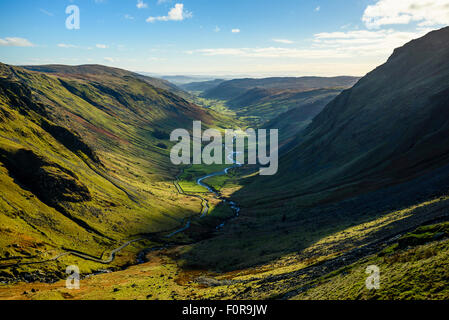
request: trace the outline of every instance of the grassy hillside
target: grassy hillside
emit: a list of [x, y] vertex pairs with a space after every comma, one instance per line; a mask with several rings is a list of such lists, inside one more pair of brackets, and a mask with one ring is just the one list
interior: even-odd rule
[[[313, 102], [304, 102], [304, 104], [299, 104], [299, 106], [293, 107], [289, 110], [281, 114], [264, 125], [265, 128], [270, 129], [279, 129], [279, 138], [282, 145], [288, 144], [293, 139], [312, 122], [313, 118], [321, 112], [330, 101], [335, 98], [339, 91], [335, 92], [331, 91], [328, 95], [324, 94], [321, 96], [317, 95], [317, 100], [312, 99]], [[331, 90], [322, 90], [326, 92]]]
[[[60, 281], [54, 284], [31, 283], [7, 284], [0, 286], [0, 298], [37, 299], [351, 299], [447, 299], [449, 218], [449, 128], [447, 111], [449, 87], [449, 27], [413, 41], [396, 50], [389, 60], [324, 106], [334, 92], [315, 90], [294, 93], [303, 98], [314, 91], [327, 94], [322, 99], [308, 100], [271, 121], [272, 125], [285, 128], [287, 143], [282, 146], [278, 175], [268, 177], [257, 176], [255, 167], [245, 166], [233, 170], [226, 176], [214, 176], [205, 181], [221, 193], [215, 196], [196, 184], [196, 178], [223, 168], [195, 166], [176, 170], [166, 163], [167, 151], [164, 136], [172, 124], [190, 126], [193, 117], [200, 117], [206, 125], [223, 125], [227, 115], [235, 115], [238, 110], [213, 99], [215, 109], [227, 112], [219, 118], [212, 110], [204, 110], [174, 95], [132, 77], [102, 76], [103, 82], [91, 75], [48, 75], [2, 65], [0, 155], [2, 179], [2, 236], [0, 266], [31, 255], [28, 260], [48, 252], [60, 252], [67, 245], [104, 260], [112, 248], [142, 233], [151, 233], [145, 247], [154, 249], [141, 252], [147, 261], [120, 271], [86, 278], [80, 291], [68, 291]], [[377, 265], [381, 272], [381, 288], [372, 292], [365, 287], [367, 265]], [[272, 95], [274, 88], [250, 88], [255, 94], [240, 100], [252, 105]], [[27, 265], [0, 269], [0, 277], [28, 277]], [[134, 243], [117, 258], [124, 261], [144, 246]], [[82, 263], [83, 276], [98, 268], [98, 263], [88, 259]], [[205, 197], [212, 212], [203, 219], [189, 219], [204, 208]], [[54, 267], [54, 273], [65, 265], [80, 262], [64, 256]], [[239, 205], [239, 216], [226, 204], [233, 200]], [[191, 226], [178, 233], [170, 232], [184, 225]]]
[[[448, 130], [447, 113], [449, 82], [449, 48], [445, 40], [449, 32], [447, 28], [439, 31], [435, 31], [396, 50], [386, 63], [373, 71], [359, 81], [353, 88], [346, 90], [330, 103], [326, 107], [291, 145], [288, 152], [281, 157], [279, 174], [272, 178], [261, 179], [254, 183], [254, 188], [260, 189], [261, 184], [273, 194], [268, 200], [301, 198], [301, 204], [335, 200], [350, 195], [358, 194], [407, 181], [442, 167], [448, 163]], [[392, 83], [387, 79], [396, 79]]]
[[56, 65], [38, 65], [36, 66], [24, 66], [22, 67], [28, 70], [57, 75], [64, 75], [65, 77], [69, 76], [75, 78], [77, 77], [82, 79], [86, 77], [90, 77], [93, 75], [111, 77], [109, 76], [120, 77], [131, 77], [140, 79], [157, 88], [169, 91], [185, 99], [192, 98], [189, 94], [167, 80], [151, 77], [121, 69], [99, 65], [82, 65], [78, 66]]
[[[142, 300], [177, 299], [317, 299], [447, 299], [448, 228], [447, 213], [440, 223], [433, 220], [446, 211], [449, 204], [448, 195], [395, 211], [390, 211], [377, 218], [372, 218], [362, 223], [348, 223], [347, 227], [324, 236], [297, 251], [286, 251], [278, 258], [242, 269], [220, 273], [200, 267], [207, 255], [197, 262], [196, 268], [192, 265], [186, 266], [182, 258], [194, 245], [179, 245], [146, 253], [148, 262], [121, 271], [93, 276], [81, 280], [81, 290], [67, 290], [63, 281], [52, 284], [28, 283], [0, 286], [0, 299], [137, 299]], [[380, 289], [372, 292], [365, 287], [365, 270], [367, 265], [377, 265], [381, 270]], [[287, 239], [279, 234], [293, 233], [294, 228], [287, 228], [288, 221], [278, 225], [278, 245]], [[236, 251], [225, 260], [217, 261], [219, 265], [232, 265], [240, 252]], [[219, 255], [220, 251], [226, 249], [223, 242], [215, 251], [205, 251], [204, 254]], [[228, 228], [234, 228], [237, 223], [248, 224], [248, 219], [230, 221]], [[247, 246], [245, 234], [237, 240], [229, 237], [228, 241], [238, 241], [241, 246]], [[198, 234], [198, 230], [192, 230], [191, 235]], [[292, 239], [300, 235], [292, 234]]]
[[[343, 89], [351, 87], [359, 79], [354, 77], [339, 77], [331, 78], [309, 77], [299, 78], [275, 78], [253, 79], [239, 79], [222, 82], [203, 92], [199, 91], [194, 93], [201, 94], [197, 101], [216, 110], [229, 112], [242, 121], [253, 127], [263, 127], [269, 121], [274, 119], [292, 109], [296, 108], [300, 110], [304, 106], [312, 104], [324, 105], [339, 94]], [[318, 107], [314, 113], [304, 112], [293, 113], [292, 123], [298, 122], [303, 127], [303, 115], [308, 114], [314, 115], [304, 120], [310, 120], [321, 111], [322, 107]], [[301, 130], [285, 128], [286, 132], [282, 137], [289, 137]], [[283, 127], [280, 120], [279, 124]]]
[[[293, 140], [282, 149], [278, 174], [270, 177], [252, 175], [240, 180], [240, 187], [232, 195], [234, 200], [242, 206], [240, 222], [216, 237], [195, 245], [184, 257], [189, 262], [194, 262], [203, 267], [221, 270], [235, 270], [261, 264], [290, 253], [303, 250], [315, 242], [353, 225], [376, 219], [392, 211], [403, 209], [442, 195], [446, 195], [449, 188], [448, 138], [447, 95], [449, 80], [449, 48], [446, 41], [449, 28], [445, 28], [413, 41], [396, 51], [386, 64], [382, 65], [362, 79], [351, 89], [346, 90], [326, 106], [322, 112]], [[213, 251], [215, 255], [203, 255], [207, 251]], [[442, 210], [436, 212], [437, 216], [445, 214]]]
[[268, 128], [279, 129], [281, 140], [294, 135], [304, 127], [305, 123], [310, 122], [315, 116], [321, 112], [326, 105], [342, 91], [342, 89], [323, 89], [304, 91], [265, 89], [255, 88], [236, 98], [226, 103], [235, 113], [237, 117], [257, 127], [261, 126]]
[[[396, 242], [374, 255], [336, 271], [309, 283], [295, 295], [291, 298], [303, 300], [307, 299], [348, 300], [363, 299], [370, 300], [446, 300], [449, 295], [448, 287], [449, 275], [447, 268], [449, 257], [448, 222], [438, 224], [422, 226], [413, 231], [402, 236]], [[376, 290], [367, 290], [365, 283], [367, 277], [366, 268], [373, 265], [377, 266], [380, 271], [380, 288]]]
[[[213, 124], [225, 126], [208, 111], [190, 103], [169, 91], [155, 87], [145, 79], [125, 71], [96, 66], [79, 68], [51, 67], [59, 70], [56, 74], [44, 67], [46, 73], [0, 64], [0, 219], [2, 227], [0, 241], [0, 271], [9, 276], [22, 277], [43, 266], [26, 265], [6, 267], [19, 261], [34, 262], [53, 257], [67, 249], [74, 250], [99, 258], [138, 235], [172, 230], [182, 225], [184, 218], [200, 213], [201, 201], [179, 194], [172, 182], [180, 169], [171, 165], [169, 158], [169, 133], [176, 128], [191, 128], [193, 120], [202, 120], [206, 127]], [[43, 269], [64, 270], [53, 263]], [[99, 264], [83, 262], [91, 269], [100, 268]]]

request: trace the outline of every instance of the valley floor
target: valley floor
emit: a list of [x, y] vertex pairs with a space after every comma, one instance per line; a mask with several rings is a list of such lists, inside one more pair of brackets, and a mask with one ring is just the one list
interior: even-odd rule
[[[330, 299], [447, 299], [449, 295], [447, 284], [449, 280], [448, 268], [449, 260], [449, 226], [448, 219], [449, 196], [443, 196], [400, 210], [391, 212], [370, 221], [350, 227], [322, 238], [308, 247], [295, 253], [288, 253], [269, 262], [242, 269], [225, 272], [213, 271], [193, 266], [184, 260], [185, 254], [210, 236], [200, 235], [211, 231], [204, 226], [218, 222], [213, 216], [199, 222], [194, 221], [191, 228], [173, 237], [168, 245], [157, 250], [146, 252], [146, 262], [117, 271], [89, 276], [81, 280], [79, 290], [70, 290], [65, 287], [65, 279], [52, 284], [40, 283], [21, 283], [0, 285], [0, 299], [140, 299], [144, 300], [169, 299]], [[381, 270], [380, 290], [368, 290], [364, 283], [368, 276], [365, 271], [368, 265], [377, 265]], [[209, 183], [213, 185], [218, 182], [223, 194], [229, 194], [238, 184], [232, 177], [224, 182], [214, 177]], [[119, 254], [117, 259], [130, 258], [132, 249]], [[238, 219], [227, 222], [230, 229], [242, 222]], [[226, 234], [226, 230], [214, 231], [213, 236]], [[219, 209], [220, 202], [214, 201]]]

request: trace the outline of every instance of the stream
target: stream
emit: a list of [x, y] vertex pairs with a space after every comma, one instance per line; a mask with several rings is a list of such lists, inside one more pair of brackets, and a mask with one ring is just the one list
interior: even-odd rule
[[[20, 261], [9, 265], [4, 265], [0, 266], [0, 269], [13, 266], [39, 264], [55, 261], [64, 256], [71, 255], [84, 259], [104, 264], [109, 264], [114, 261], [117, 253], [118, 253], [131, 244], [145, 239], [143, 238], [140, 238], [128, 241], [119, 247], [111, 251], [108, 257], [104, 260], [76, 251], [66, 249], [64, 253], [59, 254], [52, 258], [40, 261], [28, 262], [24, 262]], [[197, 184], [207, 189], [211, 193], [224, 202], [228, 204], [235, 213], [235, 217], [239, 216], [241, 210], [236, 203], [223, 198], [220, 193], [203, 181], [209, 178], [217, 176], [227, 175], [231, 169], [237, 168], [243, 165], [234, 159], [234, 156], [238, 154], [238, 152], [231, 151], [227, 156], [228, 159], [234, 163], [223, 170], [212, 173], [197, 179]], [[147, 252], [161, 250], [165, 249], [167, 246], [159, 247], [148, 248], [140, 252], [137, 259], [138, 264], [145, 263], [145, 256]], [[206, 199], [198, 195], [187, 195], [196, 197], [202, 200], [202, 205], [201, 218], [205, 217], [209, 212], [210, 208]], [[176, 235], [187, 230], [191, 227], [191, 220], [188, 220], [186, 224], [181, 228], [165, 236], [167, 238], [171, 238]], [[87, 277], [106, 272], [110, 272], [110, 270], [103, 270], [84, 276]], [[225, 226], [225, 221], [216, 227], [217, 231]], [[175, 184], [180, 194], [185, 194], [180, 186]]]
[[[235, 202], [226, 200], [221, 197], [220, 193], [210, 186], [203, 181], [209, 178], [218, 176], [227, 175], [231, 169], [237, 168], [243, 165], [233, 158], [240, 153], [232, 151], [228, 153], [227, 158], [234, 163], [233, 164], [221, 171], [214, 172], [202, 177], [198, 178], [196, 182], [199, 186], [206, 188], [209, 192], [214, 194], [217, 197], [221, 199], [224, 203], [228, 203], [231, 208], [235, 213], [235, 217], [239, 216], [241, 210]], [[185, 231], [189, 229], [191, 225], [191, 220], [188, 220], [185, 226], [173, 232], [166, 236], [166, 238], [170, 238], [181, 232]], [[203, 208], [201, 218], [205, 217], [209, 213], [209, 209], [208, 201], [201, 197], [200, 198], [203, 202]], [[225, 226], [225, 221], [216, 227], [217, 231]], [[226, 148], [227, 152], [229, 150]]]

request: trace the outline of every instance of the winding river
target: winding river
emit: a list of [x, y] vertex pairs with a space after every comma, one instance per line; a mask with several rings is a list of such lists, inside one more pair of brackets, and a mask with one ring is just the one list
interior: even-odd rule
[[[0, 266], [1, 269], [13, 266], [39, 264], [55, 261], [62, 257], [69, 255], [73, 255], [83, 259], [103, 264], [109, 264], [114, 261], [117, 253], [118, 253], [131, 244], [146, 239], [144, 238], [140, 238], [128, 241], [119, 247], [111, 251], [108, 257], [104, 260], [76, 251], [68, 249], [65, 249], [66, 252], [57, 255], [51, 258], [39, 261], [29, 262], [20, 261], [7, 265]], [[227, 175], [231, 169], [243, 166], [233, 158], [239, 153], [232, 150], [225, 149], [229, 151], [227, 158], [233, 162], [233, 164], [221, 171], [215, 172], [199, 178], [196, 181], [199, 186], [206, 188], [209, 192], [214, 194], [216, 197], [221, 199], [224, 203], [228, 203], [235, 214], [235, 218], [239, 216], [241, 210], [235, 202], [224, 199], [219, 192], [204, 182], [206, 179], [217, 176]], [[208, 215], [210, 209], [208, 200], [199, 195], [191, 194], [186, 194], [179, 185], [178, 180], [179, 176], [176, 178], [175, 185], [179, 193], [189, 196], [196, 197], [202, 201], [201, 219], [202, 218]], [[191, 220], [188, 220], [186, 224], [183, 227], [172, 232], [164, 237], [170, 238], [189, 229], [191, 225]], [[138, 263], [142, 263], [145, 262], [144, 253], [150, 251], [161, 250], [166, 247], [157, 248], [153, 247], [142, 251], [138, 256]], [[218, 230], [224, 227], [225, 223], [225, 221], [215, 228]], [[95, 275], [96, 273], [87, 276]]]
[[[238, 152], [235, 152], [226, 148], [226, 150], [228, 153], [227, 158], [234, 163], [233, 164], [221, 171], [214, 172], [202, 177], [198, 178], [196, 182], [199, 186], [206, 188], [209, 192], [214, 194], [217, 197], [221, 199], [224, 203], [228, 203], [231, 208], [234, 212], [236, 217], [238, 217], [240, 213], [240, 207], [234, 202], [223, 199], [219, 192], [204, 182], [208, 178], [225, 175], [229, 174], [229, 170], [243, 166], [235, 159], [234, 159]], [[201, 213], [201, 217], [205, 217], [209, 212], [210, 207], [207, 200], [200, 196], [194, 195], [188, 195], [196, 197], [202, 200], [202, 204], [203, 208]], [[188, 220], [185, 226], [173, 232], [166, 236], [166, 238], [170, 238], [177, 234], [189, 229], [192, 221]], [[179, 193], [185, 194], [181, 187], [179, 185], [177, 181], [176, 183], [175, 183]], [[217, 230], [223, 228], [226, 222], [220, 223], [220, 225], [216, 227]], [[178, 176], [177, 179], [178, 182]]]

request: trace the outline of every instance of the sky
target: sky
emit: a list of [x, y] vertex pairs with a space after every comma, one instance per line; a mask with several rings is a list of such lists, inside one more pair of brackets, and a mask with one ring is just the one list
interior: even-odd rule
[[0, 62], [17, 65], [60, 64], [76, 65], [85, 64], [101, 64], [135, 71], [166, 75], [184, 75], [247, 76], [259, 77], [270, 76], [304, 76], [308, 75], [327, 76], [347, 75], [362, 76], [384, 62], [396, 48], [435, 29], [449, 25], [449, 0], [91, 0], [20, 0], [14, 1], [0, 1]]

